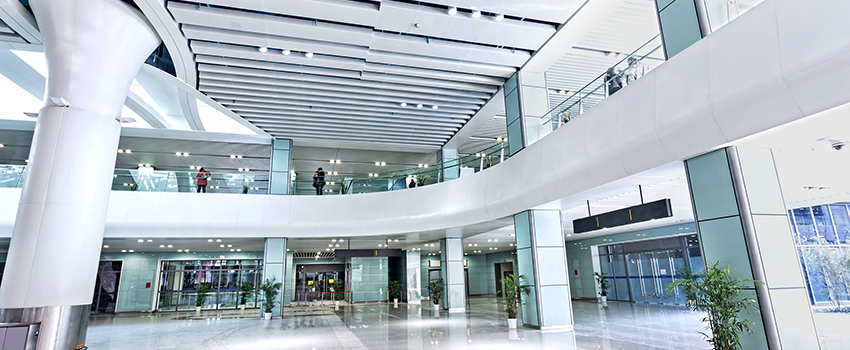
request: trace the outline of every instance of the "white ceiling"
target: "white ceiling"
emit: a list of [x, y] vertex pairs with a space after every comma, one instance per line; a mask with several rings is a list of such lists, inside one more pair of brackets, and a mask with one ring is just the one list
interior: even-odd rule
[[[189, 40], [197, 62], [200, 90], [247, 120], [276, 137], [333, 142], [353, 142], [414, 147], [425, 150], [435, 150], [448, 140], [549, 37], [584, 3], [579, 0], [545, 0], [447, 1], [432, 3], [401, 0], [378, 1], [330, 0], [311, 1], [233, 0], [210, 0], [202, 3], [168, 2], [167, 7]], [[460, 9], [453, 16], [448, 13], [449, 5]], [[479, 18], [473, 18], [472, 8], [483, 12]], [[496, 21], [496, 14], [505, 15], [504, 20]], [[281, 50], [290, 50], [287, 56]]]

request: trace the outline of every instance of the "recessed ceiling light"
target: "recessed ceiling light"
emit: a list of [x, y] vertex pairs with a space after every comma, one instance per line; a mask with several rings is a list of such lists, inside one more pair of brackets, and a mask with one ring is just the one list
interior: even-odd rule
[[440, 107], [436, 105], [435, 105], [431, 107], [433, 108], [432, 109], [436, 110]]
[[313, 57], [313, 53], [311, 52], [307, 52], [306, 54], [305, 52], [305, 57], [307, 58], [311, 58]]
[[103, 248], [109, 248], [109, 245], [103, 245]]
[[230, 158], [235, 159], [236, 157], [236, 155], [230, 155]]
[[290, 55], [291, 51], [289, 49], [285, 49], [280, 52], [284, 55], [288, 55], [286, 56]]
[[236, 249], [237, 252], [241, 252], [241, 249]]
[[258, 51], [262, 53], [266, 53], [268, 50], [268, 48], [266, 47], [260, 47], [259, 46]]
[[176, 156], [180, 156], [183, 154], [180, 152], [176, 152], [175, 154]]
[[213, 242], [213, 240], [212, 239], [208, 239], [208, 242]]
[[150, 239], [148, 239], [147, 242], [152, 242], [152, 240]]
[[237, 159], [242, 159], [243, 158], [242, 155], [237, 155]]
[[477, 18], [481, 17], [481, 11], [477, 10], [474, 10], [472, 13], [472, 18]]
[[133, 152], [132, 151], [128, 149], [129, 150], [125, 150], [125, 153], [129, 154]]
[[168, 248], [173, 248], [173, 245], [167, 245]]
[[184, 251], [181, 249], [176, 250], [179, 252], [180, 252]]
[[453, 6], [448, 8], [448, 14], [450, 15], [454, 15], [458, 12], [457, 7], [456, 7]]
[[158, 247], [163, 248], [165, 247], [165, 245], [161, 245]]
[[235, 249], [230, 249], [231, 252], [235, 251]]
[[495, 16], [495, 20], [497, 21], [501, 21], [505, 19], [503, 18], [505, 18], [503, 14], [498, 14]]
[[221, 239], [216, 239], [216, 242], [221, 242]]
[[144, 239], [139, 239], [136, 241], [140, 242], [144, 242]]
[[417, 106], [417, 108], [421, 108], [424, 106], [421, 104], [417, 104], [416, 108]]
[[219, 246], [222, 247], [222, 248], [226, 246], [222, 244]]
[[126, 253], [128, 251], [126, 250], [121, 250], [122, 253]]
[[406, 107], [407, 105], [407, 103], [405, 102], [403, 102], [401, 103], [400, 104], [401, 107]]
[[[123, 153], [125, 152], [121, 149], [118, 149], [117, 152], [119, 153]], [[2, 147], [2, 144], [0, 144], [0, 147]]]

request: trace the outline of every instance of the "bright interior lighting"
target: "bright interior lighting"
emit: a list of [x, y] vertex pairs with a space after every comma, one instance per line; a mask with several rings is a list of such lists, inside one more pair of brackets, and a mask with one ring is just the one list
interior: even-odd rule
[[259, 46], [258, 51], [262, 53], [266, 53], [268, 50], [268, 48], [266, 47], [260, 47]]
[[496, 15], [495, 19], [496, 21], [500, 21], [504, 20], [504, 16], [503, 14], [500, 14]]
[[417, 106], [417, 108], [421, 108], [424, 106], [421, 104], [417, 104], [416, 108]]
[[138, 239], [138, 242], [144, 242], [144, 240], [142, 239]]
[[457, 12], [457, 7], [449, 7], [448, 12], [449, 15], [455, 15]]
[[109, 245], [104, 245], [103, 248], [109, 248]]
[[476, 10], [472, 12], [472, 17], [475, 18], [479, 18], [481, 15], [481, 11], [477, 10]]
[[290, 55], [291, 51], [289, 49], [285, 49], [280, 52], [284, 55]]
[[311, 52], [307, 52], [306, 54], [305, 52], [305, 57], [307, 58], [311, 58], [313, 57], [313, 53]]
[[256, 133], [228, 116], [202, 101], [198, 99], [198, 113], [205, 130], [209, 132], [214, 132], [234, 134], [241, 134], [256, 135]]
[[402, 107], [406, 107], [407, 105], [407, 103], [405, 102], [403, 102], [399, 105]]
[[37, 112], [41, 109], [42, 105], [40, 98], [34, 96], [1, 74], [0, 75], [0, 107], [0, 119], [22, 120], [27, 121], [35, 120], [23, 114], [25, 112]]
[[439, 106], [435, 105], [431, 107], [433, 108], [432, 109], [436, 110], [437, 108], [438, 110]]

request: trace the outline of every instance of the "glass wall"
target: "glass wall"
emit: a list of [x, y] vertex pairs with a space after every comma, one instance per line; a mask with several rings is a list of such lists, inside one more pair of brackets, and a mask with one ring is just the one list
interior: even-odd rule
[[[169, 311], [194, 310], [197, 295], [196, 290], [201, 283], [210, 283], [211, 289], [202, 308], [207, 309], [218, 309], [237, 308], [239, 304], [238, 288], [241, 282], [250, 283], [255, 289], [261, 283], [262, 271], [262, 260], [165, 260], [160, 262], [160, 269], [157, 306], [157, 311]], [[246, 307], [250, 308], [259, 306], [256, 295], [252, 294], [247, 298]]]
[[817, 309], [827, 310], [844, 307], [844, 303], [850, 303], [850, 240], [850, 207], [847, 202], [834, 204], [797, 208], [789, 210], [789, 215], [802, 266], [811, 304]]
[[679, 272], [685, 268], [689, 268], [696, 272], [702, 270], [703, 266], [702, 258], [697, 235], [683, 236], [618, 244], [597, 247], [599, 254], [600, 269], [610, 281], [611, 288], [608, 294], [608, 300], [669, 304], [685, 304], [685, 299], [683, 293], [677, 289], [667, 293], [667, 287], [674, 281], [680, 277]]

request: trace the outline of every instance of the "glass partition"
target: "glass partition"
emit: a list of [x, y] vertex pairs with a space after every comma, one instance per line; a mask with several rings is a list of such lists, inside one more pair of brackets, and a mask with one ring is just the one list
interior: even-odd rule
[[[261, 281], [262, 261], [257, 259], [239, 260], [219, 259], [221, 260], [164, 260], [160, 262], [160, 269], [159, 284], [157, 294], [157, 311], [173, 311], [194, 310], [197, 296], [197, 286], [202, 283], [209, 283], [212, 288], [206, 299], [202, 309], [234, 309], [239, 307], [240, 302], [239, 287], [240, 283], [249, 283], [255, 290]], [[255, 308], [261, 305], [256, 295], [252, 293], [246, 299], [246, 308]]]

